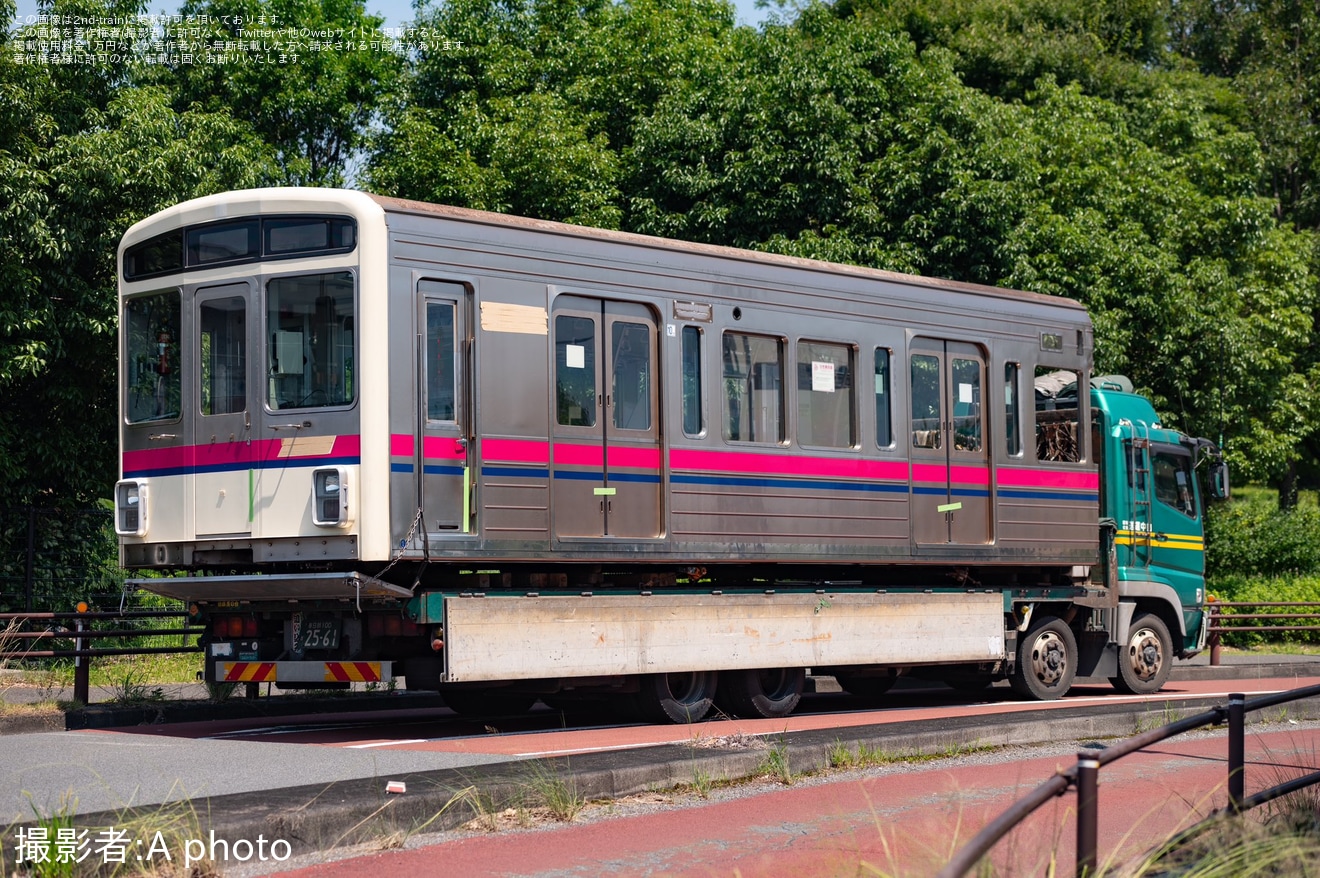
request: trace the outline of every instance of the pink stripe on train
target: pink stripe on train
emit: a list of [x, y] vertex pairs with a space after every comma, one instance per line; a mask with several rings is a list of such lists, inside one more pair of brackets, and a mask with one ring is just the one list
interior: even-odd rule
[[676, 470], [701, 470], [705, 471], [803, 476], [822, 476], [897, 481], [906, 481], [908, 477], [908, 463], [901, 461], [880, 461], [855, 458], [837, 458], [741, 452], [701, 451], [675, 449], [670, 452], [670, 466]]
[[1021, 469], [999, 468], [996, 474], [996, 482], [999, 487], [1053, 488], [1058, 489], [1095, 491], [1099, 490], [1099, 474], [1096, 470], [1078, 472], [1040, 469]]

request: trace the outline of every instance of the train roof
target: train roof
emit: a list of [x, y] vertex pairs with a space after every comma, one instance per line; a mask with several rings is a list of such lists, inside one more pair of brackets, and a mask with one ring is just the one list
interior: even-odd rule
[[1075, 310], [1082, 319], [1088, 318], [1085, 306], [1073, 299], [1045, 294], [934, 277], [906, 274], [874, 268], [674, 239], [456, 207], [366, 193], [368, 197], [389, 212], [444, 218], [466, 223], [474, 223], [627, 245], [728, 260], [733, 259], [764, 266], [776, 266], [846, 275], [907, 285], [946, 290]]

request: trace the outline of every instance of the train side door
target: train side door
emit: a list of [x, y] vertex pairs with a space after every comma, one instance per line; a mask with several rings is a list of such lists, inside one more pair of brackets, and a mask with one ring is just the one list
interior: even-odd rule
[[991, 514], [989, 466], [983, 398], [985, 357], [975, 345], [951, 341], [921, 338], [913, 340], [909, 362], [911, 411], [910, 438], [911, 468], [911, 513], [913, 541], [919, 545], [976, 545], [991, 542]]
[[658, 327], [655, 315], [642, 304], [561, 295], [553, 310], [554, 378], [552, 473], [554, 531], [559, 538], [588, 537], [654, 538], [661, 534], [660, 436], [658, 418], [657, 353]]
[[194, 455], [194, 507], [197, 536], [228, 536], [252, 533], [255, 483], [252, 419], [247, 393], [251, 376], [251, 287], [246, 282], [196, 289], [193, 329], [199, 360], [197, 406], [189, 406], [195, 440]]
[[414, 471], [420, 473], [418, 502], [429, 537], [461, 536], [472, 533], [471, 416], [469, 388], [470, 341], [467, 330], [468, 289], [461, 284], [422, 279], [418, 283], [420, 341], [420, 437], [413, 443]]

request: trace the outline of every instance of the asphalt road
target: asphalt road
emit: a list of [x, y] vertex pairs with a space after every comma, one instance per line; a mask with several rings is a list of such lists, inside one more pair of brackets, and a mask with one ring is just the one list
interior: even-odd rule
[[[887, 752], [947, 752], [969, 747], [1122, 737], [1165, 721], [1171, 712], [1192, 713], [1228, 691], [1277, 690], [1320, 680], [1320, 664], [1309, 662], [1223, 668], [1182, 667], [1165, 692], [1148, 702], [1133, 701], [1084, 687], [1062, 702], [1044, 706], [1007, 699], [995, 691], [979, 706], [961, 696], [924, 696], [944, 704], [920, 704], [920, 694], [891, 693], [885, 710], [859, 710], [854, 703], [817, 697], [815, 710], [777, 721], [721, 721], [689, 727], [597, 726], [581, 730], [559, 729], [545, 719], [497, 721], [502, 728], [460, 724], [445, 711], [431, 709], [338, 717], [309, 724], [293, 718], [148, 724], [114, 729], [0, 735], [0, 814], [7, 822], [31, 820], [35, 810], [47, 815], [69, 801], [94, 840], [104, 827], [129, 826], [134, 817], [124, 808], [139, 808], [138, 832], [164, 821], [163, 802], [187, 802], [194, 835], [212, 832], [223, 841], [281, 840], [292, 857], [359, 840], [373, 842], [426, 824], [428, 829], [451, 828], [471, 815], [470, 808], [449, 805], [457, 793], [475, 787], [487, 809], [525, 799], [536, 775], [570, 780], [578, 796], [611, 799], [707, 780], [752, 777], [763, 771], [767, 748], [780, 749], [795, 775], [820, 767], [835, 746], [866, 747]], [[406, 783], [404, 795], [386, 793], [390, 780]], [[761, 748], [743, 746], [757, 738]]]

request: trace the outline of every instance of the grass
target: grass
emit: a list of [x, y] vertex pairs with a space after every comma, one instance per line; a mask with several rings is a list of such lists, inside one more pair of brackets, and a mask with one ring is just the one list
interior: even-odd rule
[[768, 747], [761, 764], [761, 773], [770, 777], [785, 785], [791, 785], [794, 780], [787, 743], [782, 736], [779, 741]]
[[526, 785], [534, 795], [536, 801], [549, 810], [553, 818], [561, 822], [570, 822], [578, 816], [586, 805], [586, 799], [578, 792], [576, 783], [570, 775], [567, 779], [558, 770], [553, 762], [533, 761], [528, 765], [528, 776]]
[[1158, 712], [1147, 712], [1138, 717], [1134, 725], [1134, 736], [1178, 722], [1186, 717], [1186, 711], [1166, 702], [1162, 709]]
[[1320, 862], [1320, 832], [1314, 795], [1301, 792], [1277, 801], [1270, 813], [1259, 816], [1224, 817], [1206, 824], [1190, 839], [1180, 838], [1159, 849], [1129, 873], [1134, 878], [1242, 878], [1246, 876], [1270, 876], [1274, 878], [1308, 878], [1316, 874], [1316, 864]]
[[[119, 812], [110, 828], [97, 829], [75, 826], [77, 801], [66, 796], [54, 810], [47, 814], [33, 804], [34, 819], [23, 828], [22, 835], [28, 845], [19, 849], [20, 828], [12, 826], [5, 830], [6, 841], [15, 840], [15, 844], [0, 846], [0, 875], [23, 875], [32, 878], [126, 878], [130, 876], [186, 876], [190, 878], [219, 878], [221, 873], [200, 839], [208, 837], [196, 812], [188, 801], [169, 803], [148, 809], [132, 808]], [[118, 861], [115, 850], [123, 850], [122, 862]]]

